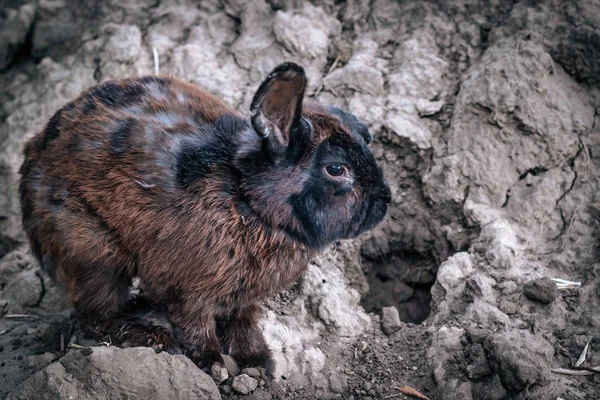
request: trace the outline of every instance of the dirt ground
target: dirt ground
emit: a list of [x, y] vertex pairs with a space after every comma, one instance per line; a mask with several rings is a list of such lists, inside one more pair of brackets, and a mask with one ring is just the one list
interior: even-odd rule
[[[395, 388], [408, 385], [432, 399], [600, 399], [599, 374], [567, 375], [551, 371], [557, 368], [572, 369], [589, 342], [583, 367], [600, 367], [600, 280], [599, 273], [600, 173], [600, 2], [596, 0], [501, 1], [463, 0], [417, 1], [374, 0], [166, 1], [84, 1], [75, 8], [69, 1], [0, 1], [0, 371], [0, 398], [115, 398], [127, 390], [131, 398], [324, 399], [408, 399]], [[263, 379], [259, 371], [213, 371], [211, 380], [182, 356], [174, 357], [140, 349], [115, 349], [83, 335], [62, 291], [41, 273], [24, 243], [16, 192], [22, 142], [40, 130], [53, 112], [88, 87], [107, 79], [153, 73], [155, 48], [161, 72], [198, 84], [246, 114], [254, 89], [273, 66], [287, 59], [305, 66], [310, 80], [310, 99], [350, 111], [367, 124], [375, 139], [371, 148], [382, 164], [394, 197], [386, 220], [375, 230], [354, 241], [339, 243], [314, 260], [298, 283], [265, 304], [261, 326], [277, 360], [276, 380]], [[579, 288], [557, 290], [552, 277], [582, 283]]]

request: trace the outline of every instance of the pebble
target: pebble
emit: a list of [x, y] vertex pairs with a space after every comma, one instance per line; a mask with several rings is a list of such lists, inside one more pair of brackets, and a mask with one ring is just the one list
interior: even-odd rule
[[549, 304], [554, 301], [558, 294], [558, 289], [555, 282], [548, 277], [544, 277], [533, 280], [526, 283], [523, 288], [525, 296], [529, 299], [535, 301], [545, 304]]
[[403, 324], [400, 319], [398, 311], [395, 307], [386, 307], [382, 308], [383, 316], [381, 324], [383, 332], [388, 335], [392, 335], [394, 333], [398, 331], [402, 328]]
[[258, 381], [255, 379], [245, 374], [237, 375], [233, 380], [232, 387], [235, 392], [241, 394], [246, 395], [250, 393], [256, 389], [258, 385]]
[[210, 374], [214, 382], [218, 385], [219, 385], [225, 381], [229, 378], [229, 375], [227, 369], [222, 367], [219, 363], [214, 363], [211, 368]]

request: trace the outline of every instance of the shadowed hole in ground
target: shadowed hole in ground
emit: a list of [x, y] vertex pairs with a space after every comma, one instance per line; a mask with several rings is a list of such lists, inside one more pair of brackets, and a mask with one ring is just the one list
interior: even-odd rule
[[438, 268], [438, 264], [433, 256], [414, 252], [406, 252], [402, 254], [385, 255], [374, 259], [361, 254], [363, 269], [370, 289], [362, 298], [361, 303], [367, 312], [380, 314], [383, 307], [393, 306], [397, 308], [402, 321], [417, 324], [423, 322], [430, 314], [431, 288], [435, 281]]

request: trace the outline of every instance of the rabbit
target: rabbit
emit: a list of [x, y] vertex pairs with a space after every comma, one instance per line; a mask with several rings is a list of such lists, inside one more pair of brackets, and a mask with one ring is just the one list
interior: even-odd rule
[[[259, 302], [281, 291], [298, 279], [312, 258], [329, 245], [341, 239], [354, 238], [376, 226], [385, 217], [392, 193], [368, 145], [373, 140], [365, 124], [343, 110], [303, 101], [307, 80], [303, 67], [289, 62], [277, 66], [256, 90], [247, 119], [206, 91], [173, 77], [150, 76], [109, 81], [91, 88], [54, 114], [43, 131], [26, 142], [19, 186], [23, 226], [33, 253], [45, 272], [63, 284], [78, 318], [93, 331], [110, 337], [116, 345], [150, 346], [176, 354], [182, 352], [200, 367], [209, 368], [216, 362], [223, 364], [222, 352], [231, 355], [241, 367], [254, 366], [273, 371], [274, 360], [257, 323], [260, 316]], [[167, 317], [157, 324], [144, 316], [135, 323], [136, 307], [147, 317], [153, 306], [161, 307]], [[139, 278], [146, 301], [131, 300], [130, 289], [133, 278]]]

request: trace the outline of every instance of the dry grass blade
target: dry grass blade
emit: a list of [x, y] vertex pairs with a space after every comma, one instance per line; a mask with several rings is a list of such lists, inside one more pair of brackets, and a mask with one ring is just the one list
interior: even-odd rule
[[155, 75], [159, 75], [159, 56], [156, 47], [153, 47], [153, 54]]
[[590, 338], [584, 348], [580, 356], [575, 364], [576, 367], [578, 367], [582, 365], [585, 361], [586, 359], [589, 346], [590, 342], [591, 342], [591, 338]]
[[417, 398], [423, 400], [429, 400], [429, 398], [410, 386], [403, 386], [395, 389], [399, 390], [402, 393], [409, 396]]
[[38, 319], [39, 317], [35, 315], [23, 314], [8, 314], [4, 317], [8, 319], [19, 319], [21, 318], [26, 319]]
[[[325, 77], [332, 73], [333, 71], [337, 66], [340, 60], [340, 56], [338, 55], [331, 66], [328, 71], [325, 75], [324, 77]], [[321, 84], [315, 91], [308, 95], [312, 97], [317, 97], [323, 89], [325, 85]]]
[[570, 281], [562, 279], [556, 278], [551, 278], [556, 284], [559, 290], [560, 289], [573, 289], [581, 287], [581, 282]]
[[600, 365], [599, 367], [587, 369], [575, 369], [559, 368], [551, 369], [552, 372], [567, 375], [580, 376], [584, 376], [593, 375], [597, 373], [600, 373]]
[[578, 211], [581, 205], [581, 203], [577, 205], [577, 206], [573, 212], [569, 225], [564, 236], [564, 239], [559, 251], [562, 251], [566, 246], [569, 236], [572, 227], [576, 217]]

